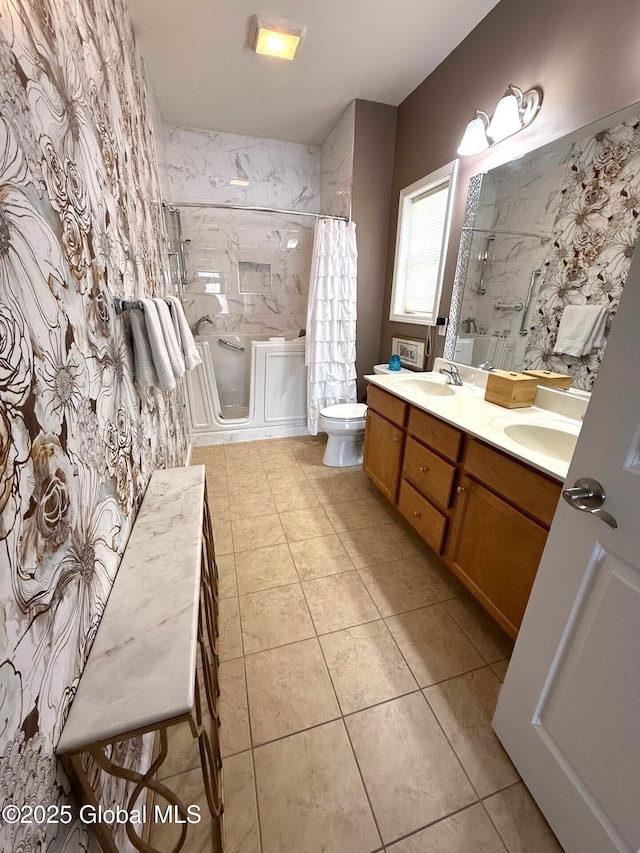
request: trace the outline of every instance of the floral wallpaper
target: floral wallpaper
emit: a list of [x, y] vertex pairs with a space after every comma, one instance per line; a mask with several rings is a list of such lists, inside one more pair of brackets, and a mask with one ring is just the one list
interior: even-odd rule
[[[149, 477], [155, 468], [183, 464], [186, 448], [182, 393], [141, 392], [135, 387], [126, 316], [115, 316], [112, 297], [165, 293], [162, 228], [154, 144], [143, 74], [123, 0], [0, 0], [0, 491], [0, 803], [62, 804], [70, 787], [56, 761], [54, 751]], [[0, 849], [8, 851], [87, 850], [87, 830], [75, 822], [71, 827], [32, 824], [0, 825]], [[144, 760], [145, 745], [138, 739], [118, 748], [132, 760]], [[105, 786], [105, 800], [118, 803], [124, 792]]]
[[590, 391], [601, 361], [604, 347], [580, 358], [553, 352], [563, 308], [570, 304], [608, 305], [611, 320], [615, 314], [639, 234], [640, 218], [640, 120], [636, 119], [616, 126], [575, 144], [570, 156], [550, 245], [544, 264], [544, 274], [524, 362], [526, 368], [541, 368], [571, 374], [577, 387]]

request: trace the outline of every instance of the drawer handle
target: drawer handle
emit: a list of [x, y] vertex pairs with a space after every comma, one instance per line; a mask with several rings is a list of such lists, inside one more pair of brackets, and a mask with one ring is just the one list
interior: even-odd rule
[[415, 516], [413, 517], [420, 518], [421, 516], [421, 512], [419, 511], [414, 511], [413, 515]]
[[394, 443], [399, 443], [400, 441], [400, 437], [397, 436], [393, 438]]
[[463, 493], [465, 491], [465, 487], [459, 486], [456, 488], [456, 492], [459, 494]]
[[419, 470], [422, 474], [423, 473], [428, 471], [428, 468], [424, 466], [420, 466]]

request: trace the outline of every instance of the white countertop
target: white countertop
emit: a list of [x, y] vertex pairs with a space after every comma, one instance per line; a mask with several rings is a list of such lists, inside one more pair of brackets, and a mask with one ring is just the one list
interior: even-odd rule
[[[387, 374], [364, 376], [367, 381], [487, 443], [561, 482], [565, 480], [570, 463], [551, 455], [533, 450], [515, 441], [503, 432], [503, 426], [522, 423], [550, 427], [578, 436], [582, 423], [577, 408], [573, 412], [577, 418], [568, 417], [554, 410], [537, 405], [523, 408], [507, 409], [484, 400], [485, 388], [480, 385], [465, 384], [462, 388], [452, 387], [453, 396], [428, 396], [416, 390], [406, 379], [426, 379], [443, 385], [447, 379], [437, 372], [429, 373], [415, 373], [411, 376]], [[554, 397], [563, 402], [557, 391], [550, 393], [546, 390], [535, 399], [551, 400], [552, 407]], [[580, 406], [584, 412], [587, 404], [585, 400]], [[464, 381], [465, 371], [459, 366]], [[437, 359], [436, 368], [442, 363]]]
[[74, 699], [57, 747], [58, 754], [78, 751], [93, 743], [117, 738], [122, 733], [145, 728], [189, 713], [193, 705], [200, 587], [201, 544], [204, 492], [204, 465], [185, 468], [158, 470], [153, 474], [131, 534]]

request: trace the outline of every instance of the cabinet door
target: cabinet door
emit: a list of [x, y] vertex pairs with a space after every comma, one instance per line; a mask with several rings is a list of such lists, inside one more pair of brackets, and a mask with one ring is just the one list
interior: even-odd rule
[[382, 417], [369, 409], [367, 415], [364, 450], [363, 469], [387, 498], [395, 504], [397, 496], [400, 474], [403, 446], [404, 432]]
[[547, 538], [547, 530], [530, 519], [467, 476], [463, 476], [460, 481], [455, 507], [454, 527], [446, 555], [452, 568], [510, 635], [515, 638], [520, 625]]

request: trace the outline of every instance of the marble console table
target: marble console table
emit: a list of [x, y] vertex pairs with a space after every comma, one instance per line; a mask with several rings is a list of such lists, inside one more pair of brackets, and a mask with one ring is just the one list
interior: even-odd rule
[[[217, 572], [205, 486], [204, 466], [154, 471], [138, 514], [56, 750], [81, 803], [97, 810], [100, 805], [96, 782], [100, 771], [128, 781], [128, 803], [119, 804], [129, 812], [140, 810], [152, 793], [163, 810], [171, 805], [175, 823], [180, 823], [180, 838], [170, 853], [182, 850], [188, 828], [186, 807], [175, 793], [154, 777], [167, 756], [167, 728], [188, 721], [198, 742], [208, 806], [214, 822], [213, 851], [223, 851], [222, 765], [218, 734], [217, 629]], [[144, 775], [114, 763], [115, 744], [148, 732], [158, 733], [152, 765]], [[91, 827], [105, 853], [119, 853], [114, 834], [115, 825], [97, 823]], [[136, 823], [128, 822], [125, 829], [132, 846], [144, 853], [166, 853], [149, 845], [146, 831], [138, 835]], [[205, 700], [210, 710], [211, 726], [204, 725], [202, 710]], [[198, 649], [202, 660], [201, 685], [197, 665]]]

